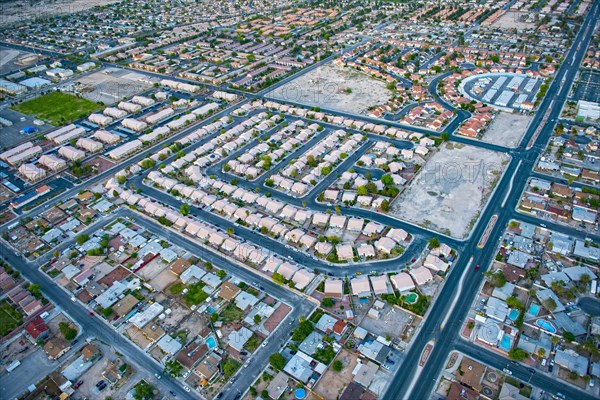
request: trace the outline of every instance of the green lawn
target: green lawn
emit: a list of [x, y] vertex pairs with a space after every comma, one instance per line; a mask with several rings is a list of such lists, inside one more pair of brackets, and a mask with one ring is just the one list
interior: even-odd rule
[[55, 126], [63, 125], [79, 118], [83, 118], [102, 107], [101, 105], [92, 101], [65, 93], [55, 91], [12, 107], [17, 111], [27, 115], [32, 115], [49, 123]]
[[226, 307], [226, 308], [219, 313], [221, 321], [228, 323], [240, 320], [244, 317], [244, 312], [240, 309], [232, 302]]
[[9, 333], [15, 328], [22, 324], [22, 317], [18, 311], [14, 310], [7, 302], [3, 301], [4, 302], [0, 302], [0, 336], [1, 338]]

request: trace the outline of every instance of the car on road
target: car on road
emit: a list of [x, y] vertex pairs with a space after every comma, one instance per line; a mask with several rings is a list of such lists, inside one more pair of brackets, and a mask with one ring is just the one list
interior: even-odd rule
[[184, 390], [187, 392], [190, 392], [191, 390], [188, 386], [184, 386]]
[[73, 388], [76, 389], [80, 387], [83, 383], [83, 382], [84, 381], [80, 380], [74, 385], [73, 384]]
[[177, 396], [175, 392], [173, 391], [169, 391], [170, 395], [173, 395], [171, 396], [176, 397]]
[[475, 271], [479, 271], [480, 267], [480, 266], [478, 263], [475, 267]]
[[504, 368], [503, 371], [504, 373], [508, 375], [512, 375], [512, 373], [508, 368]]
[[261, 347], [266, 347], [269, 341], [267, 340], [265, 340], [261, 345]]
[[528, 368], [528, 371], [533, 374], [535, 374], [537, 371], [536, 370], [532, 368]]
[[154, 374], [156, 378], [160, 380], [161, 379], [161, 375], [160, 375], [157, 373]]
[[216, 396], [216, 399], [219, 399], [223, 397], [223, 393], [222, 392], [220, 393]]
[[90, 311], [89, 314], [90, 316], [94, 316], [94, 313]]

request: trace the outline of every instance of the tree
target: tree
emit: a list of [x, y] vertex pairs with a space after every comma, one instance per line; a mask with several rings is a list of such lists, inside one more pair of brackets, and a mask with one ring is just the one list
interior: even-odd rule
[[540, 347], [539, 349], [538, 347], [537, 354], [540, 359], [545, 357], [546, 351], [544, 348]]
[[390, 210], [390, 205], [388, 200], [386, 199], [385, 198], [382, 202], [380, 207], [382, 211], [387, 212]]
[[362, 185], [357, 188], [357, 194], [360, 195], [366, 195], [368, 194], [368, 190], [367, 190], [366, 186]]
[[527, 352], [519, 348], [514, 348], [510, 350], [508, 354], [510, 359], [512, 360], [521, 361], [527, 358], [529, 355]]
[[321, 303], [321, 306], [324, 307], [331, 307], [335, 304], [334, 303], [333, 299], [329, 298], [324, 298]]
[[519, 301], [517, 297], [513, 296], [511, 296], [506, 299], [506, 304], [510, 307], [514, 309], [518, 309], [520, 310], [524, 308], [523, 304]]
[[234, 236], [233, 235], [235, 231], [233, 227], [228, 227], [226, 231], [228, 232], [226, 233], [230, 236]]
[[279, 353], [273, 353], [269, 358], [270, 365], [275, 369], [279, 371], [280, 370], [281, 370], [285, 367], [286, 361], [284, 357]]
[[262, 319], [260, 315], [256, 314], [253, 318], [254, 322], [255, 325], [259, 325]]
[[73, 340], [77, 335], [77, 331], [75, 328], [71, 327], [71, 325], [65, 322], [60, 322], [59, 325], [59, 330], [60, 332], [66, 340]]
[[429, 247], [433, 249], [434, 248], [436, 248], [440, 247], [440, 243], [438, 238], [436, 237], [434, 237], [429, 240]]
[[223, 364], [223, 374], [227, 377], [229, 377], [233, 375], [236, 371], [238, 367], [238, 365], [235, 361], [230, 358]]
[[179, 361], [175, 360], [171, 360], [165, 364], [165, 367], [164, 372], [171, 376], [172, 377], [178, 377], [182, 376], [183, 366]]
[[190, 211], [190, 207], [187, 203], [183, 203], [180, 207], [180, 213], [184, 216], [185, 216], [189, 215]]
[[450, 134], [447, 132], [442, 132], [440, 136], [441, 140], [446, 141], [448, 141], [450, 138]]
[[108, 319], [109, 318], [113, 315], [114, 311], [111, 307], [107, 307], [102, 310], [102, 312], [103, 316]]
[[568, 331], [564, 331], [566, 332], [563, 332], [563, 337], [566, 341], [570, 343], [571, 342], [575, 340], [575, 338], [574, 334]]
[[116, 179], [118, 184], [121, 185], [125, 184], [127, 179], [128, 178], [124, 175], [118, 175]]
[[88, 234], [82, 234], [76, 237], [76, 241], [78, 245], [82, 245], [90, 239], [90, 238]]
[[344, 366], [341, 360], [335, 360], [332, 365], [333, 370], [336, 372], [340, 372], [343, 370]]
[[143, 380], [142, 380], [137, 384], [134, 386], [135, 392], [133, 396], [135, 400], [144, 400], [153, 399], [154, 397], [154, 387]]
[[489, 280], [490, 284], [494, 287], [502, 287], [504, 286], [506, 282], [506, 278], [503, 272], [504, 271], [499, 270], [493, 273], [490, 271], [486, 272], [485, 275]]
[[220, 270], [216, 272], [216, 274], [219, 278], [224, 279], [227, 275], [227, 274], [224, 270]]
[[275, 272], [272, 276], [273, 281], [274, 281], [280, 284], [284, 284], [286, 280], [284, 276], [279, 273]]
[[556, 309], [557, 305], [554, 299], [550, 298], [546, 298], [542, 303], [543, 305], [548, 311], [552, 312]]
[[381, 182], [386, 186], [393, 185], [394, 183], [393, 178], [389, 175], [386, 174], [381, 177]]

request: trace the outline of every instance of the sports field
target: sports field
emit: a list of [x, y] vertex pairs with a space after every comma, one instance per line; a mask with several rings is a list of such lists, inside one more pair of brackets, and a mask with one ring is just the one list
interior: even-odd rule
[[60, 126], [79, 118], [83, 118], [102, 107], [100, 104], [62, 92], [53, 92], [17, 105], [13, 108], [17, 111], [27, 115], [32, 115], [49, 123], [55, 126]]

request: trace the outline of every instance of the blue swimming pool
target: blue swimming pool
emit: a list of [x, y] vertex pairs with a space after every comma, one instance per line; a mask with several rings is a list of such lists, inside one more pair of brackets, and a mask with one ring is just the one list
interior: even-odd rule
[[528, 312], [530, 315], [537, 316], [537, 315], [539, 311], [539, 306], [536, 304], [531, 304], [530, 308]]
[[207, 309], [208, 314], [211, 315], [215, 313], [216, 311], [214, 307], [213, 306], [209, 306]]
[[211, 336], [207, 338], [205, 342], [210, 350], [214, 349], [217, 345], [216, 339], [213, 337]]
[[516, 309], [512, 309], [509, 314], [508, 317], [511, 321], [515, 321], [518, 317], [520, 312]]
[[511, 348], [511, 340], [509, 336], [508, 335], [504, 335], [499, 346], [500, 349], [505, 351], [508, 352]]
[[537, 321], [536, 319], [536, 325], [547, 331], [551, 333], [556, 333], [556, 329], [554, 325], [548, 321], [542, 319], [538, 319]]
[[306, 396], [306, 390], [302, 388], [297, 388], [295, 391], [295, 397], [300, 400], [305, 398]]

